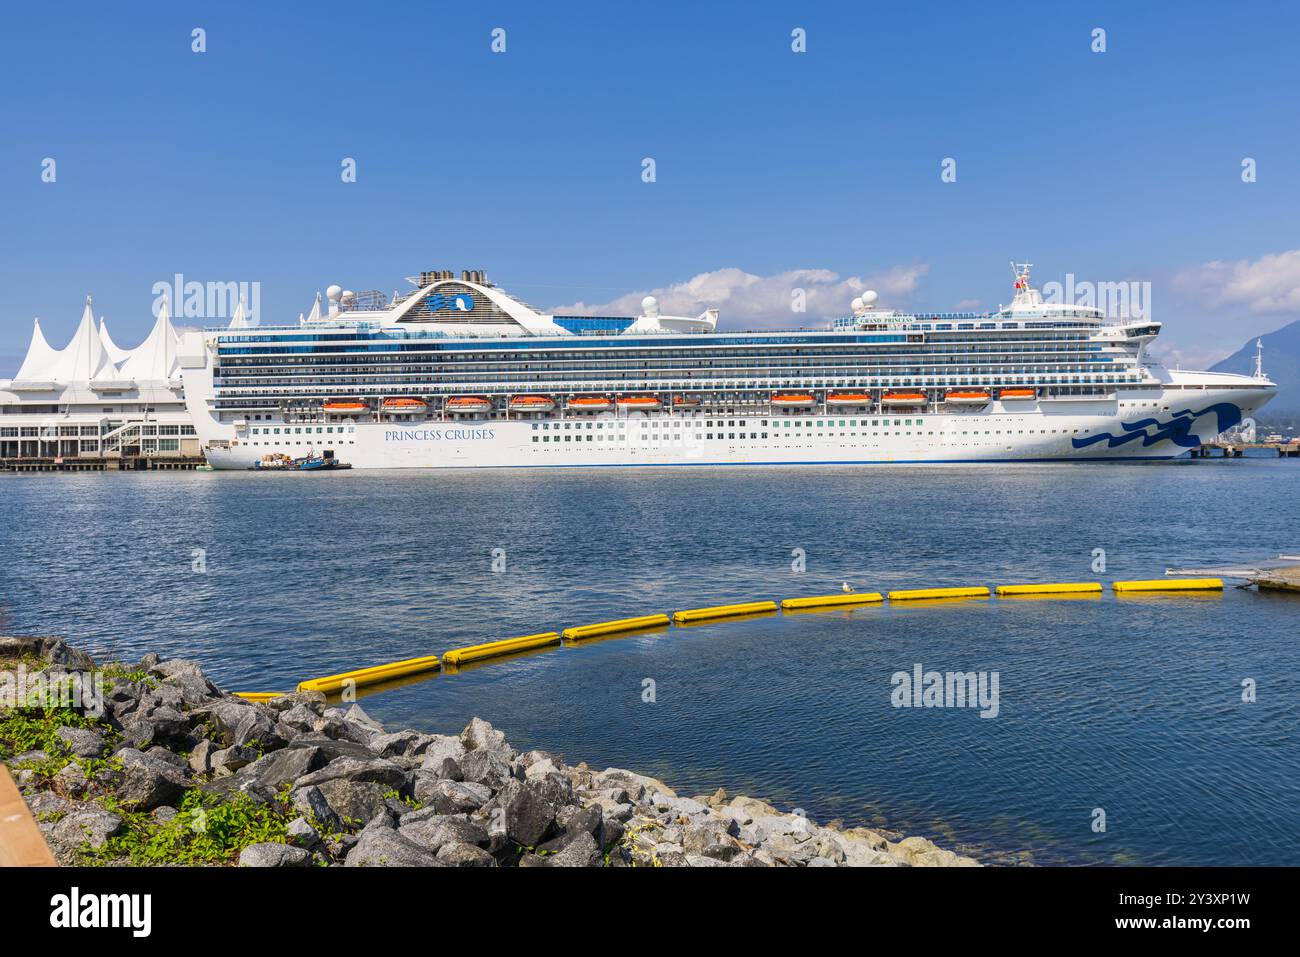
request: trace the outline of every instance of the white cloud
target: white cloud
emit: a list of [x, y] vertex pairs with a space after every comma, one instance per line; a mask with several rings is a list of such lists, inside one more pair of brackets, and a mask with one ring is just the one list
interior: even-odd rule
[[1181, 271], [1172, 278], [1172, 286], [1178, 293], [1199, 300], [1212, 309], [1243, 306], [1252, 313], [1276, 313], [1300, 311], [1300, 249], [1262, 256], [1254, 261], [1240, 260], [1231, 262], [1213, 261]]
[[1160, 359], [1166, 367], [1187, 370], [1207, 370], [1233, 353], [1236, 348], [1205, 348], [1201, 347], [1183, 348], [1171, 342], [1161, 343], [1157, 341], [1151, 347], [1152, 354]]
[[[928, 264], [921, 263], [885, 269], [862, 277], [843, 277], [828, 269], [796, 269], [765, 277], [730, 267], [699, 274], [682, 283], [648, 290], [633, 291], [603, 304], [581, 302], [553, 307], [554, 314], [593, 315], [637, 315], [645, 295], [655, 295], [663, 314], [694, 316], [713, 306], [721, 310], [720, 327], [732, 329], [783, 328], [824, 324], [836, 317], [848, 315], [851, 300], [868, 288], [879, 292], [881, 306], [902, 306], [916, 293], [921, 278], [930, 270]], [[794, 290], [803, 290], [804, 312], [793, 311]]]

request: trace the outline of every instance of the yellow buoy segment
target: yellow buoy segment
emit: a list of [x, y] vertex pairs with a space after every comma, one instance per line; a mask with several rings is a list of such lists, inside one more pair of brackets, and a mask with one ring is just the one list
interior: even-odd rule
[[1112, 586], [1115, 592], [1158, 592], [1223, 590], [1223, 580], [1216, 578], [1197, 578], [1195, 579], [1166, 579], [1123, 581], [1115, 581]]
[[560, 643], [560, 635], [555, 632], [548, 632], [474, 645], [445, 652], [442, 659], [445, 664], [460, 665], [475, 661], [504, 656]]
[[951, 598], [986, 598], [990, 596], [990, 590], [986, 587], [955, 587], [951, 588], [919, 589], [890, 591], [887, 597], [892, 601], [898, 601]]
[[569, 628], [562, 631], [562, 636], [565, 640], [586, 638], [667, 625], [671, 622], [667, 614], [653, 614], [644, 616], [614, 620]]
[[357, 687], [380, 683], [401, 677], [439, 669], [440, 665], [438, 656], [425, 656], [352, 671], [330, 676], [311, 679], [299, 683], [297, 691], [318, 691], [328, 694], [340, 691], [348, 684]]
[[672, 617], [675, 622], [686, 623], [745, 615], [774, 612], [778, 609], [775, 601], [762, 601], [756, 602], [683, 610], [675, 612]]
[[782, 609], [801, 609], [836, 606], [848, 606], [883, 602], [884, 596], [880, 593], [843, 593], [823, 596], [812, 596], [786, 599], [781, 602]]
[[236, 692], [234, 695], [243, 699], [253, 701], [267, 701], [284, 696], [284, 692]]
[[1104, 590], [1100, 583], [1084, 582], [1086, 583], [1051, 583], [1004, 585], [997, 586], [995, 593], [999, 596], [1094, 593], [1099, 593]]

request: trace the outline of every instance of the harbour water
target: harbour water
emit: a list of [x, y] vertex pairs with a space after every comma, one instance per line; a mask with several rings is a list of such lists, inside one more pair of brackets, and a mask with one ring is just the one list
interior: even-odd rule
[[[678, 608], [832, 592], [951, 585], [1160, 577], [1167, 566], [1221, 564], [1295, 552], [1300, 543], [1300, 468], [1292, 461], [1253, 456], [1242, 460], [1113, 465], [424, 472], [348, 472], [329, 474], [172, 473], [0, 476], [0, 633], [56, 633], [106, 656], [135, 658], [147, 651], [199, 659], [218, 683], [239, 690], [287, 690], [300, 679], [499, 638]], [[1220, 595], [957, 602], [764, 617], [585, 643], [436, 676], [365, 697], [363, 707], [390, 726], [454, 732], [476, 713], [498, 724], [515, 744], [659, 775], [687, 795], [726, 787], [828, 820], [896, 829], [995, 861], [1173, 864], [1300, 864], [1300, 845], [1300, 597], [1228, 589]], [[894, 708], [891, 675], [923, 670], [999, 673], [998, 716], [982, 719], [975, 708]], [[1244, 680], [1256, 682], [1257, 701], [1242, 701]]]

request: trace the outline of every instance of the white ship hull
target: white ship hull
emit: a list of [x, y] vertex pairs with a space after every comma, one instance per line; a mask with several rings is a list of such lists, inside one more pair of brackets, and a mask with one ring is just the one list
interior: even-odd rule
[[977, 412], [776, 415], [758, 412], [721, 418], [672, 415], [575, 417], [534, 421], [510, 419], [341, 424], [328, 436], [321, 425], [276, 422], [252, 423], [240, 430], [208, 420], [202, 427], [208, 461], [218, 469], [246, 469], [267, 453], [297, 456], [328, 451], [358, 469], [427, 468], [499, 468], [946, 463], [1167, 459], [1178, 457], [1249, 415], [1272, 395], [1270, 390], [1198, 389], [1130, 394], [1120, 409], [1117, 401], [1046, 401], [1010, 411], [999, 402]]

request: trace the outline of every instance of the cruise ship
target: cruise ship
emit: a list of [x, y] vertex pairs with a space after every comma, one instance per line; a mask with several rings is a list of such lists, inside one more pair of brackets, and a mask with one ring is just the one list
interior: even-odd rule
[[1167, 370], [1149, 353], [1161, 323], [1108, 317], [1095, 306], [1047, 302], [1031, 284], [1028, 265], [1017, 265], [1011, 305], [983, 313], [931, 314], [886, 310], [869, 290], [851, 303], [850, 314], [821, 330], [719, 332], [716, 309], [694, 317], [664, 315], [648, 295], [638, 316], [547, 315], [502, 290], [477, 270], [424, 272], [410, 280], [416, 289], [404, 296], [347, 292], [334, 285], [296, 325], [190, 331], [182, 337], [178, 355], [188, 409], [208, 462], [219, 469], [245, 469], [274, 456], [325, 456], [361, 469], [919, 463], [988, 463], [1175, 458], [1237, 424], [1269, 401], [1276, 387], [1258, 368], [1253, 376]]

